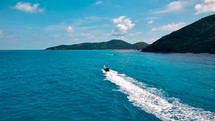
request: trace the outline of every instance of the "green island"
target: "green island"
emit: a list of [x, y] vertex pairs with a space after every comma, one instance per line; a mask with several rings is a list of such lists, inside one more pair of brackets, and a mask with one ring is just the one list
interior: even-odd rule
[[144, 42], [138, 42], [134, 44], [131, 44], [126, 42], [122, 40], [118, 40], [114, 39], [115, 40], [106, 41], [108, 42], [91, 43], [85, 43], [69, 45], [61, 45], [53, 47], [48, 48], [45, 50], [91, 50], [98, 49], [96, 50], [111, 49], [133, 49], [142, 50], [140, 49], [144, 48], [148, 46], [148, 44]]

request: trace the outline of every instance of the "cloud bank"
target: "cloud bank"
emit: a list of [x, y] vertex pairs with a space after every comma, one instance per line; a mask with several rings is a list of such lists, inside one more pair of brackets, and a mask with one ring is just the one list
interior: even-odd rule
[[200, 14], [208, 12], [215, 12], [215, 0], [203, 0], [202, 3], [198, 4], [195, 5], [195, 7], [196, 13], [194, 14]]
[[167, 5], [166, 5], [165, 9], [153, 12], [155, 13], [153, 14], [161, 14], [173, 12], [176, 12], [184, 9], [184, 8], [188, 3], [184, 1], [174, 1], [172, 2]]
[[151, 28], [153, 29], [151, 31], [155, 32], [156, 31], [175, 31], [185, 26], [187, 24], [180, 22], [178, 23], [174, 23], [165, 25], [158, 27]]

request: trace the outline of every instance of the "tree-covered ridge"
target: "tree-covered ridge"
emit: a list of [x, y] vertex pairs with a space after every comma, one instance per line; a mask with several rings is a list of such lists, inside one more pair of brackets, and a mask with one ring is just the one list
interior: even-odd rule
[[201, 19], [181, 29], [163, 37], [147, 47], [143, 49], [142, 50], [142, 51], [149, 52], [173, 52], [186, 53], [184, 52], [203, 53], [215, 53], [215, 14]]
[[147, 46], [149, 44], [142, 42], [140, 42], [133, 44], [128, 43], [122, 40], [109, 40], [111, 41], [96, 43], [85, 43], [69, 45], [61, 45], [53, 47], [48, 48], [45, 50], [85, 50], [100, 49], [98, 50], [103, 49], [141, 49]]

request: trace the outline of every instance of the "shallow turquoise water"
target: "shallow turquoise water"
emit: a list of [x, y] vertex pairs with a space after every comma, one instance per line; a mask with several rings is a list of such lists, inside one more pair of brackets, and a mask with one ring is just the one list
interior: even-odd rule
[[[159, 120], [166, 120], [166, 114], [170, 114], [171, 120], [182, 120], [180, 118], [185, 116], [177, 116], [179, 113], [183, 115], [183, 111], [187, 111], [192, 113], [190, 117], [200, 121], [202, 117], [209, 120], [215, 120], [215, 55], [207, 54], [165, 54], [143, 53], [136, 51], [119, 51], [105, 50], [101, 51], [97, 50], [87, 51], [48, 51], [38, 50], [36, 51], [0, 51], [0, 120], [5, 121], [18, 121], [29, 120], [36, 121], [93, 120], [99, 120], [103, 121], [108, 120], [121, 121], [140, 120], [144, 121]], [[143, 98], [147, 93], [151, 94], [155, 97], [166, 101], [174, 107], [177, 106], [172, 113], [168, 112], [154, 112], [153, 108], [143, 104], [150, 104], [154, 105], [155, 98]], [[105, 79], [109, 76], [103, 74], [101, 70], [104, 64], [120, 74], [113, 75], [117, 78]], [[113, 81], [118, 81], [118, 77], [123, 79], [126, 82], [133, 83], [139, 91], [131, 89], [121, 83], [118, 85]], [[157, 103], [161, 104], [160, 99]], [[139, 97], [134, 97], [135, 94]]]

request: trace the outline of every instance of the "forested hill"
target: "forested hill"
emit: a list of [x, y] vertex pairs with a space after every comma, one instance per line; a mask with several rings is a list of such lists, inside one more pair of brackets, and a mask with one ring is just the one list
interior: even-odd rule
[[200, 53], [215, 53], [215, 14], [214, 14], [201, 19], [189, 25], [184, 27], [177, 31], [173, 32], [170, 34], [163, 37], [147, 47], [143, 49], [142, 50], [142, 51], [147, 52], [161, 52], [165, 53], [174, 52], [183, 53], [187, 52]]
[[148, 47], [148, 44], [143, 42], [140, 42], [133, 44], [128, 43], [122, 40], [109, 40], [111, 41], [96, 43], [85, 43], [69, 45], [61, 45], [53, 47], [48, 48], [45, 50], [85, 50], [100, 49], [98, 50], [103, 49], [139, 49], [139, 50], [146, 47], [147, 45]]

